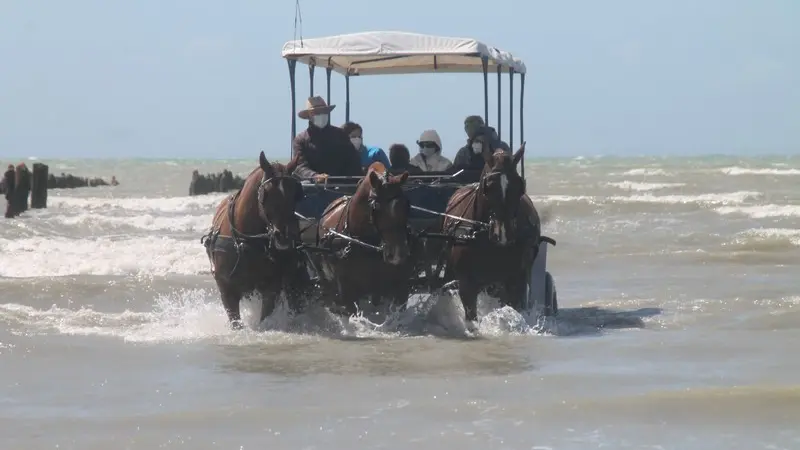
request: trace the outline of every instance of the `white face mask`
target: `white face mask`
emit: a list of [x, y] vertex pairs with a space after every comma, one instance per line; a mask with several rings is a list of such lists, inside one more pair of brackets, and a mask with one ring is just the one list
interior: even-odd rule
[[360, 148], [362, 144], [362, 138], [358, 137], [353, 137], [355, 138], [350, 138], [350, 140], [352, 144], [356, 149], [360, 149]]
[[429, 157], [435, 154], [436, 150], [435, 148], [429, 147], [420, 147], [420, 153], [425, 156]]
[[472, 144], [472, 149], [474, 154], [480, 154], [482, 151], [482, 143], [478, 142], [476, 142]]
[[311, 118], [311, 123], [315, 126], [319, 128], [323, 128], [328, 125], [328, 122], [329, 118], [328, 114], [318, 114], [320, 115], [316, 115]]

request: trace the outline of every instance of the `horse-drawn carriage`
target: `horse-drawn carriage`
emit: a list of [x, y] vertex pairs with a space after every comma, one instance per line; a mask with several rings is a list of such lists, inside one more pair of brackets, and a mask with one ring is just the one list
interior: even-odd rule
[[[312, 283], [321, 290], [338, 297], [373, 295], [373, 301], [384, 295], [404, 304], [410, 293], [430, 292], [457, 284], [468, 319], [475, 320], [474, 298], [480, 289], [496, 286], [504, 302], [520, 310], [534, 310], [541, 315], [557, 314], [557, 296], [552, 276], [546, 270], [547, 245], [556, 242], [541, 235], [541, 220], [525, 192], [523, 110], [525, 66], [520, 59], [476, 40], [394, 32], [369, 32], [287, 42], [281, 51], [289, 66], [292, 108], [292, 139], [296, 134], [296, 67], [298, 62], [309, 65], [310, 93], [313, 97], [315, 67], [325, 67], [329, 105], [331, 72], [341, 73], [346, 79], [345, 118], [350, 120], [350, 78], [354, 76], [445, 72], [456, 73], [482, 72], [484, 81], [484, 121], [489, 125], [488, 76], [490, 69], [497, 72], [498, 95], [496, 131], [501, 138], [501, 75], [508, 72], [510, 86], [508, 142], [513, 149], [514, 74], [521, 75], [519, 110], [521, 149], [515, 154], [483, 152], [487, 164], [482, 172], [430, 173], [419, 176], [391, 173], [379, 163], [372, 164], [364, 178], [330, 176], [324, 183], [301, 179], [297, 186], [288, 181], [292, 168], [268, 163], [262, 152], [260, 167], [250, 177], [256, 179], [240, 191], [244, 197], [249, 186], [268, 233], [257, 233], [258, 225], [250, 226], [252, 236], [232, 223], [247, 220], [234, 212], [248, 209], [233, 197], [219, 207], [207, 246], [217, 273], [221, 262], [214, 259], [215, 251], [229, 257], [235, 248], [236, 263], [223, 281], [215, 272], [229, 318], [238, 319], [238, 305], [231, 316], [232, 302], [238, 291], [257, 289], [265, 295], [288, 286], [285, 281], [270, 289], [255, 283], [235, 289], [230, 287], [236, 266], [250, 264], [240, 262], [246, 241], [268, 240], [263, 252], [278, 250], [276, 237], [296, 233], [294, 256], [277, 264], [275, 255], [269, 257], [273, 271], [280, 267], [302, 267], [309, 277], [294, 286]], [[283, 192], [283, 198], [293, 197], [291, 208], [297, 219], [296, 229], [283, 223], [290, 219], [269, 217], [267, 202], [270, 186]], [[389, 286], [379, 293], [349, 288], [366, 280], [368, 286]], [[217, 242], [228, 236], [229, 245]], [[273, 308], [262, 308], [262, 317]], [[227, 218], [227, 229], [219, 224]]]

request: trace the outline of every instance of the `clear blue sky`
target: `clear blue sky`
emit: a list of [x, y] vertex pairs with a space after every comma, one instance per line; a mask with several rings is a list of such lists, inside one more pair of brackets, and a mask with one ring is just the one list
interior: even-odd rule
[[[520, 56], [528, 66], [525, 127], [530, 155], [765, 153], [800, 153], [800, 0], [684, 0], [528, 1], [400, 0], [301, 0], [304, 37], [377, 30], [396, 30], [476, 38]], [[77, 157], [249, 157], [262, 148], [271, 156], [285, 157], [289, 152], [290, 116], [288, 72], [279, 50], [293, 36], [294, 0], [0, 0], [0, 156]], [[364, 126], [366, 143], [386, 148], [393, 142], [413, 143], [424, 128], [437, 128], [451, 157], [464, 142], [462, 119], [472, 113], [483, 114], [481, 75], [438, 75], [367, 77], [352, 80], [353, 119]], [[333, 103], [340, 103], [332, 119], [337, 125], [344, 121], [344, 80], [334, 74]], [[307, 94], [307, 70], [299, 71], [298, 105], [302, 105]], [[317, 74], [317, 91], [324, 90], [324, 70]]]

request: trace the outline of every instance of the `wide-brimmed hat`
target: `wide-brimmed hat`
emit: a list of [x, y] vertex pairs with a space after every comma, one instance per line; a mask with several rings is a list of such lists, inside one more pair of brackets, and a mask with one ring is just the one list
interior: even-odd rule
[[311, 114], [330, 113], [335, 107], [335, 105], [327, 105], [326, 101], [322, 97], [318, 96], [314, 96], [308, 98], [305, 109], [298, 112], [298, 116], [302, 119], [309, 119]]

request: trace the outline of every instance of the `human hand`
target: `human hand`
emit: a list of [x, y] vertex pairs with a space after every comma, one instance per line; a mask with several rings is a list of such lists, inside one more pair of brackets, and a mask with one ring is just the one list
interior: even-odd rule
[[329, 174], [316, 174], [314, 177], [315, 182], [318, 183], [323, 183], [327, 181], [328, 175]]

